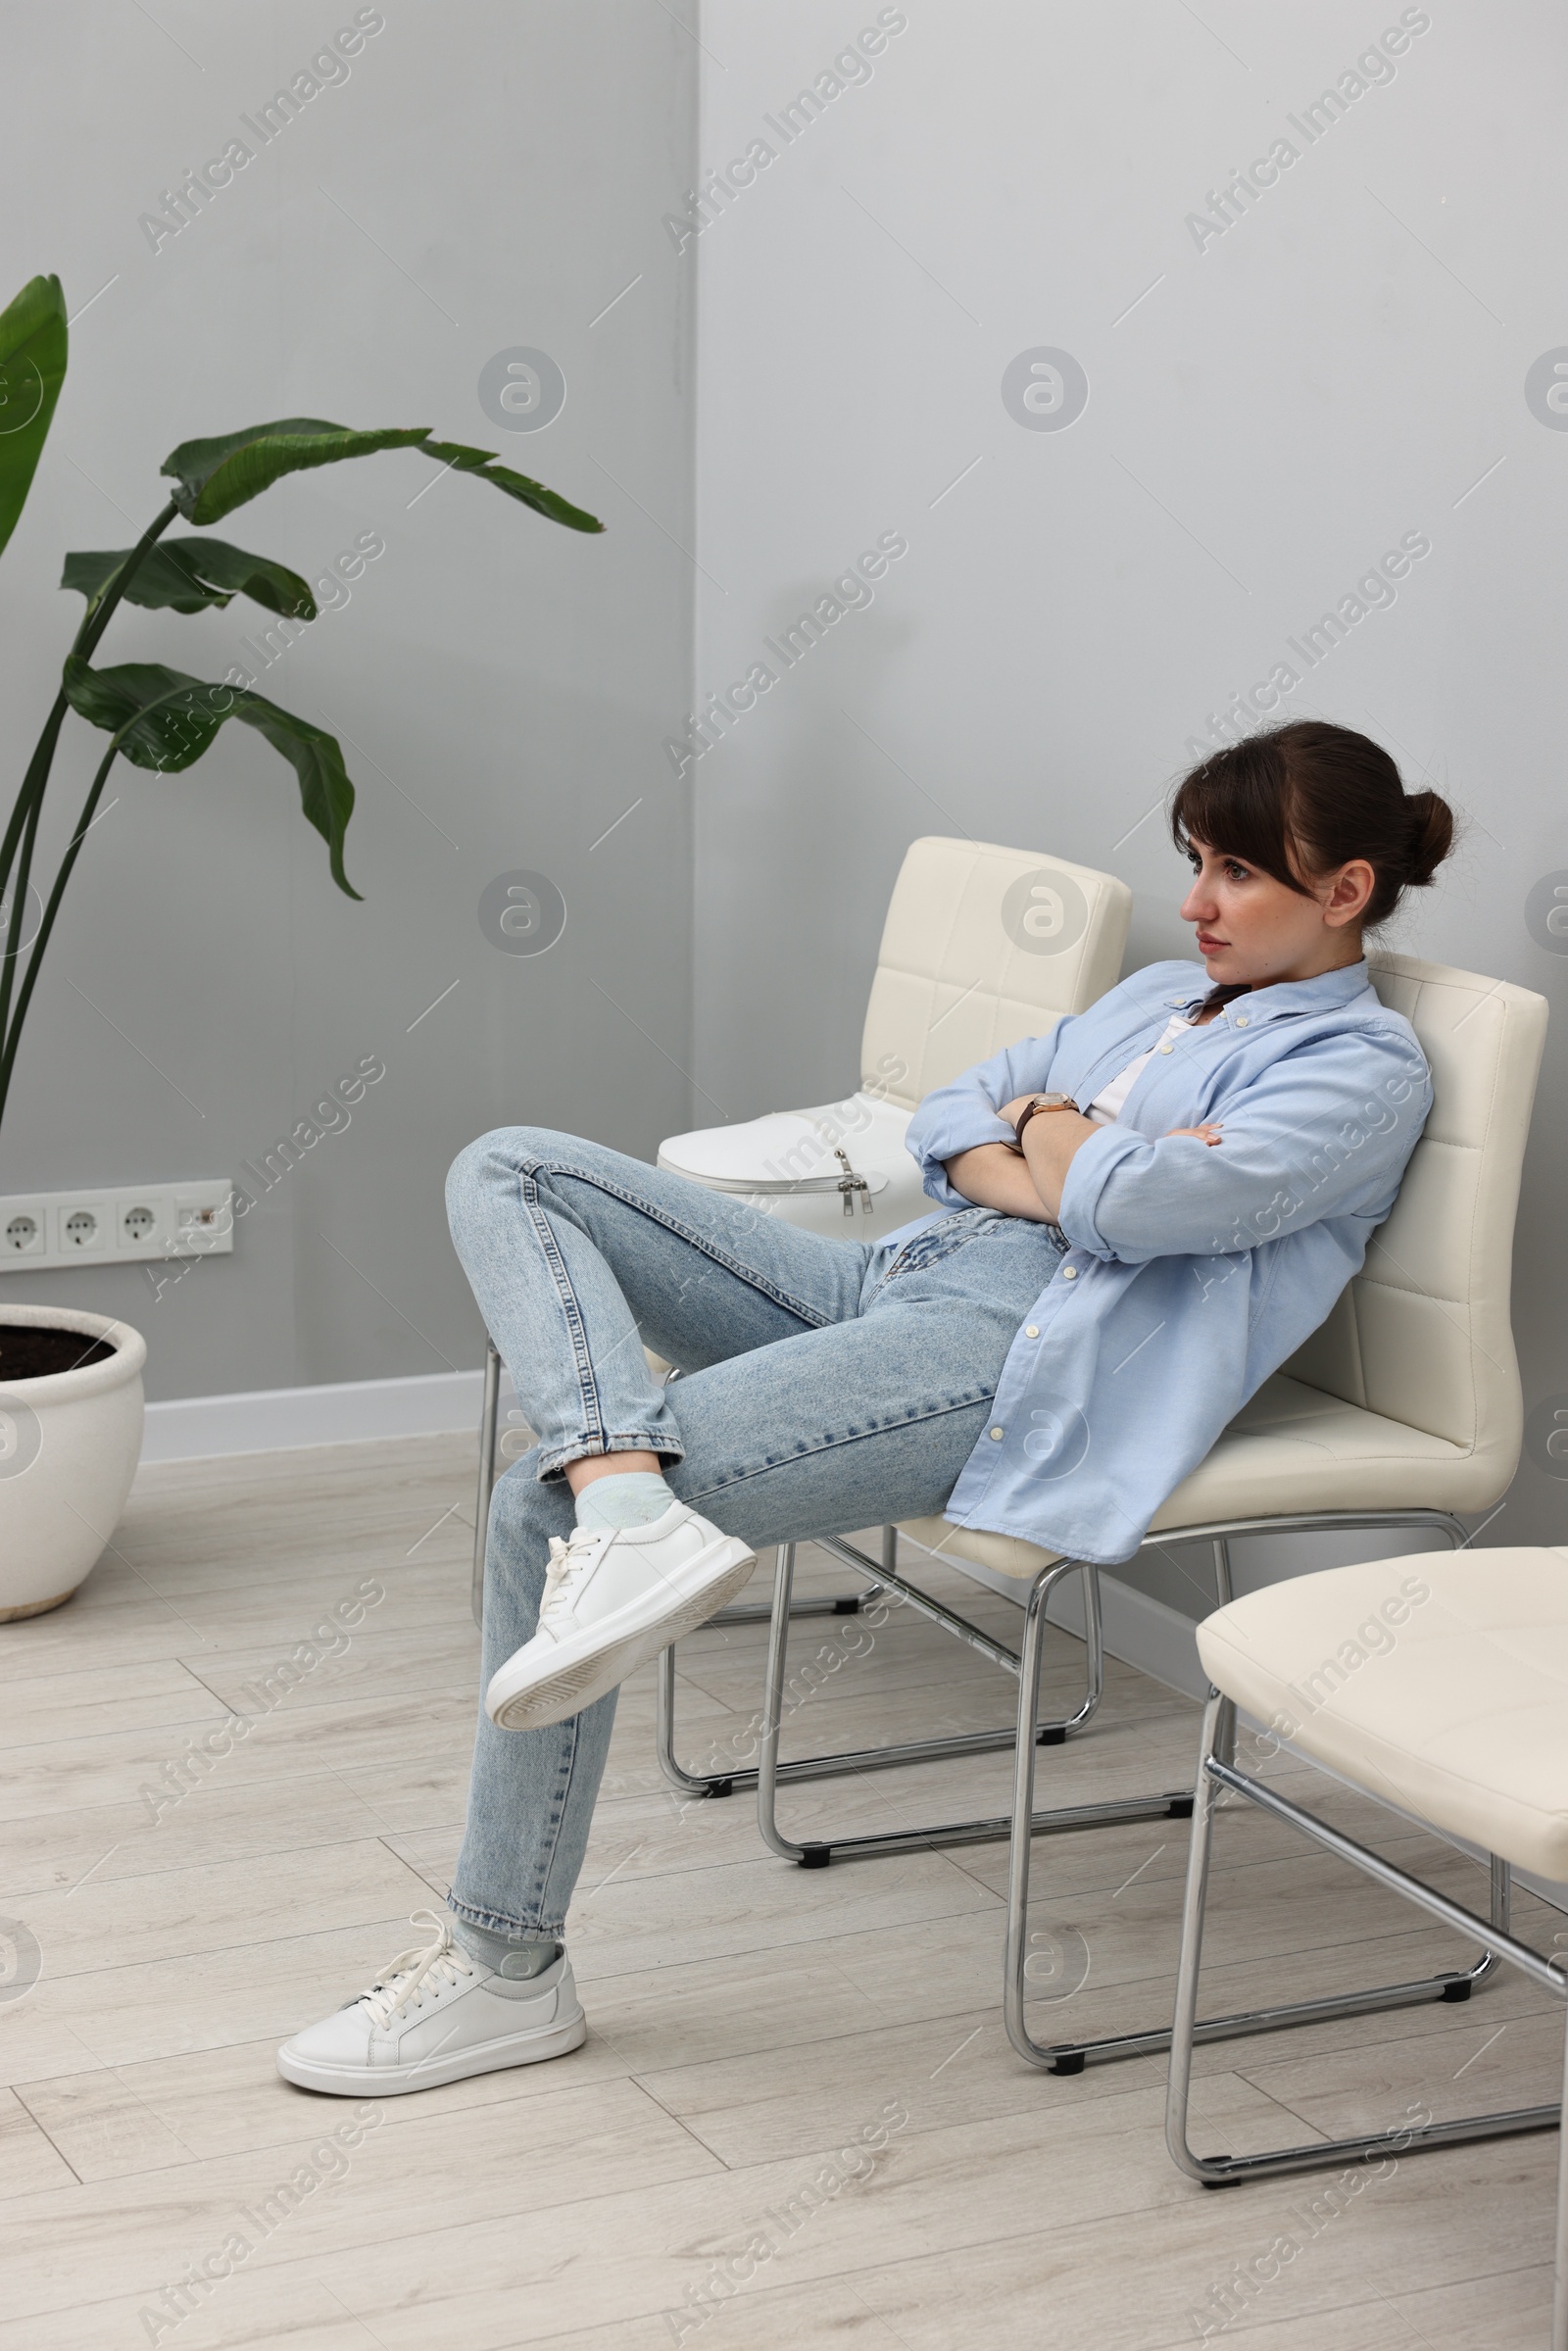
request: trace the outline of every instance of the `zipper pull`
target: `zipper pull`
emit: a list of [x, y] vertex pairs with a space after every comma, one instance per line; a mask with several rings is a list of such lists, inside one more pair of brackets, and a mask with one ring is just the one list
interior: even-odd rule
[[855, 1214], [854, 1198], [857, 1190], [862, 1195], [862, 1212], [869, 1214], [872, 1206], [868, 1185], [865, 1179], [855, 1171], [843, 1150], [835, 1148], [834, 1154], [844, 1171], [837, 1184], [843, 1200], [843, 1214], [852, 1220]]

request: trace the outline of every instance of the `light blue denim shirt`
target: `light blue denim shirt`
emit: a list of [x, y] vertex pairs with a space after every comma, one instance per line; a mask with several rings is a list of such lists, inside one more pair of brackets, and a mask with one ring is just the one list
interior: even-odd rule
[[[946, 1514], [953, 1523], [1021, 1537], [1072, 1557], [1110, 1566], [1134, 1553], [1159, 1504], [1202, 1459], [1236, 1411], [1327, 1316], [1390, 1208], [1432, 1102], [1430, 1072], [1409, 1022], [1380, 1004], [1362, 961], [1308, 981], [1276, 985], [1235, 1000], [1211, 1022], [1155, 1051], [1132, 1087], [1117, 1122], [1096, 1130], [1070, 1161], [1058, 1220], [1069, 1249], [1008, 1351], [990, 1423], [955, 1487]], [[946, 1207], [963, 1205], [942, 1163], [971, 1146], [1013, 1139], [997, 1108], [1031, 1091], [1063, 1091], [1083, 1107], [1137, 1055], [1157, 1045], [1174, 1010], [1194, 1009], [1211, 985], [1200, 964], [1162, 961], [1135, 973], [1084, 1013], [1063, 1016], [1044, 1035], [1009, 1048], [924, 1099], [907, 1131], [928, 1194]], [[1217, 1148], [1168, 1131], [1206, 1120], [1225, 1122]]]

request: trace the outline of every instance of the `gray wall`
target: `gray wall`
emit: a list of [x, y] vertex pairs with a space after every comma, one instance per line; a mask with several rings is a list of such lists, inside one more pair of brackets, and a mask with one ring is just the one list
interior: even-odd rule
[[[1340, 78], [1399, 10], [1058, 6], [914, 0], [871, 67], [789, 141], [768, 124], [879, 13], [808, 0], [710, 0], [693, 37], [646, 0], [393, 1], [344, 84], [325, 90], [178, 236], [152, 253], [137, 220], [353, 16], [161, 0], [157, 23], [116, 6], [8, 11], [8, 187], [14, 276], [53, 266], [85, 313], [44, 470], [0, 573], [0, 680], [18, 772], [74, 608], [52, 589], [65, 547], [119, 545], [157, 504], [156, 465], [179, 438], [276, 414], [427, 423], [501, 451], [606, 517], [605, 539], [576, 539], [478, 489], [397, 456], [303, 479], [234, 517], [228, 534], [313, 572], [368, 529], [388, 550], [262, 685], [342, 728], [362, 796], [349, 850], [364, 907], [339, 899], [284, 771], [253, 739], [226, 741], [187, 779], [124, 772], [73, 887], [0, 1150], [0, 1191], [232, 1172], [287, 1130], [361, 1054], [383, 1055], [388, 1074], [242, 1225], [238, 1248], [163, 1295], [128, 1268], [9, 1280], [3, 1295], [93, 1303], [147, 1330], [155, 1396], [440, 1369], [476, 1362], [480, 1333], [440, 1224], [440, 1173], [462, 1140], [501, 1118], [575, 1125], [644, 1154], [677, 1126], [830, 1097], [850, 1084], [878, 924], [905, 845], [927, 830], [1028, 843], [1122, 872], [1138, 892], [1130, 962], [1181, 951], [1180, 873], [1152, 808], [1237, 689], [1250, 688], [1409, 530], [1432, 550], [1280, 706], [1365, 726], [1467, 812], [1465, 849], [1392, 942], [1563, 996], [1568, 966], [1526, 923], [1531, 888], [1567, 863], [1551, 688], [1561, 628], [1562, 438], [1526, 406], [1526, 370], [1567, 339], [1551, 203], [1566, 45], [1546, 7], [1434, 8], [1394, 68], [1310, 143], [1288, 120]], [[1568, 1390], [1557, 1205], [1568, 1022], [1551, 1034], [1522, 1213], [1517, 1327], [1530, 1403]], [[693, 695], [740, 678], [772, 635], [887, 530], [910, 542], [875, 593], [697, 761], [680, 757]], [[568, 901], [566, 933], [542, 958], [502, 955], [477, 927], [483, 886], [516, 867], [550, 873]], [[477, 402], [480, 368], [519, 343], [559, 359], [569, 396], [544, 433], [497, 434]], [[239, 606], [200, 620], [127, 614], [110, 648], [220, 674], [252, 625]], [[1002, 403], [1003, 371], [1042, 345], [1073, 354], [1091, 392], [1067, 430], [1026, 430]], [[1188, 226], [1224, 176], [1287, 136], [1299, 158], [1220, 235]], [[1529, 1460], [1486, 1542], [1564, 1534], [1563, 1489]], [[686, 190], [761, 136], [776, 153], [695, 235]], [[63, 839], [93, 749], [75, 729], [56, 818]]]
[[[339, 728], [360, 798], [347, 852], [360, 907], [331, 887], [323, 846], [301, 818], [292, 772], [239, 726], [187, 777], [117, 770], [118, 805], [84, 851], [41, 984], [0, 1151], [0, 1193], [231, 1173], [292, 1128], [340, 1073], [376, 1054], [387, 1074], [240, 1225], [234, 1256], [204, 1263], [159, 1298], [139, 1268], [6, 1277], [0, 1297], [91, 1305], [145, 1330], [155, 1397], [474, 1365], [482, 1333], [445, 1234], [440, 1182], [455, 1149], [490, 1124], [518, 1118], [583, 1129], [641, 1152], [689, 1120], [690, 801], [659, 751], [666, 711], [690, 692], [693, 286], [660, 225], [670, 193], [690, 180], [697, 96], [691, 36], [644, 0], [385, 0], [384, 26], [266, 148], [240, 122], [303, 71], [353, 6], [162, 0], [152, 15], [104, 0], [46, 10], [8, 7], [4, 177], [11, 279], [55, 269], [75, 311], [72, 368], [28, 511], [0, 566], [0, 688], [17, 778], [81, 607], [55, 590], [65, 549], [125, 546], [164, 501], [157, 466], [180, 440], [301, 412], [361, 424], [416, 423], [492, 449], [603, 517], [605, 537], [578, 537], [411, 454], [387, 455], [289, 482], [220, 525], [219, 534], [317, 574], [368, 530], [387, 551], [259, 681], [261, 692]], [[219, 677], [267, 616], [242, 604], [196, 618], [125, 612], [99, 659], [156, 659]], [[561, 942], [538, 958], [499, 953], [479, 931], [477, 902], [492, 876], [523, 868], [550, 875], [569, 909]], [[542, 347], [565, 372], [565, 408], [544, 431], [498, 433], [476, 397], [484, 363], [513, 346]], [[258, 152], [208, 207], [154, 251], [137, 216], [235, 136]], [[56, 794], [54, 843], [67, 838], [101, 741], [74, 721]]]
[[[1122, 873], [1138, 894], [1128, 966], [1191, 949], [1175, 910], [1184, 883], [1155, 804], [1233, 697], [1287, 661], [1303, 678], [1279, 707], [1366, 728], [1467, 813], [1463, 852], [1388, 942], [1544, 991], [1555, 1012], [1522, 1207], [1516, 1316], [1528, 1404], [1568, 1389], [1568, 1271], [1559, 1240], [1568, 964], [1526, 927], [1531, 886], [1568, 863], [1555, 687], [1562, 639], [1565, 438], [1526, 406], [1526, 369], [1568, 338], [1550, 180], [1568, 54], [1560, 14], [1531, 0], [1488, 10], [1434, 2], [1422, 29], [1311, 142], [1290, 123], [1401, 15], [1333, 0], [1308, 11], [1216, 0], [1199, 15], [1155, 0], [1101, 9], [996, 0], [984, 10], [908, 0], [906, 28], [789, 144], [766, 124], [878, 12], [820, 0], [710, 0], [704, 13], [702, 162], [724, 165], [760, 133], [777, 153], [682, 252], [702, 287], [698, 687], [722, 688], [883, 528], [907, 533], [909, 555], [689, 771], [698, 802], [697, 1076], [732, 1116], [831, 1098], [855, 1082], [858, 1030], [884, 903], [907, 840], [933, 830], [1034, 846]], [[1024, 429], [1001, 397], [1007, 365], [1037, 347], [1065, 349], [1088, 374], [1088, 407], [1066, 429]], [[1287, 648], [1410, 531], [1432, 549], [1313, 670]], [[1568, 1537], [1565, 1488], [1528, 1460], [1486, 1542]], [[1286, 136], [1298, 156], [1222, 233], [1187, 225], [1223, 178]]]

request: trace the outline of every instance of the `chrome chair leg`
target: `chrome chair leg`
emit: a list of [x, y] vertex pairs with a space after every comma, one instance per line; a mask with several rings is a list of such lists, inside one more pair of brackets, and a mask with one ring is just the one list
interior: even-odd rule
[[[1165, 2040], [1171, 2051], [1166, 2125], [1167, 2146], [1179, 2169], [1211, 2187], [1261, 2176], [1301, 2171], [1481, 2138], [1561, 2128], [1568, 2101], [1568, 2066], [1565, 2071], [1563, 2099], [1548, 2104], [1425, 2124], [1398, 2124], [1390, 2131], [1239, 2156], [1206, 2156], [1192, 2150], [1188, 2133], [1193, 2052], [1197, 2041], [1275, 2029], [1329, 2014], [1344, 2015], [1466, 1994], [1482, 1971], [1478, 1966], [1465, 1974], [1244, 2016], [1198, 2022], [1197, 2008], [1213, 1816], [1220, 1788], [1237, 1792], [1446, 1925], [1484, 1943], [1487, 1965], [1506, 1961], [1560, 1997], [1568, 1998], [1568, 1978], [1555, 1963], [1515, 1940], [1507, 1926], [1511, 1880], [1507, 1863], [1492, 1858], [1490, 1919], [1483, 1920], [1219, 1758], [1217, 1738], [1226, 1701], [1214, 1692], [1206, 1708], [1185, 1893], [1173, 2032]], [[1568, 2172], [1559, 2172], [1557, 2299], [1551, 2351], [1568, 2351], [1563, 2280], [1568, 2272]], [[1457, 1995], [1444, 1987], [1457, 1983], [1465, 1988]]]
[[[1388, 1985], [1254, 2010], [1241, 2011], [1195, 2023], [1192, 2035], [1196, 2041], [1213, 2041], [1270, 2033], [1316, 2022], [1438, 2001], [1452, 2004], [1464, 2001], [1496, 1971], [1496, 1958], [1489, 1948], [1471, 1966]], [[1171, 2049], [1172, 2028], [1157, 2028], [1092, 2040], [1052, 2044], [1041, 2051], [1038, 2062], [1055, 2075], [1077, 2075], [1088, 2065]], [[1200, 1850], [1205, 1873], [1210, 1830], [1206, 1820], [1200, 1830], [1200, 1805], [1194, 1807], [1194, 1852]], [[1494, 1879], [1493, 1925], [1505, 1923], [1508, 1905], [1506, 1864], [1498, 1864], [1505, 1877], [1500, 1906]], [[1224, 1700], [1216, 1726], [1212, 1759], [1224, 1769], [1221, 1741], [1226, 1730]], [[1229, 1734], [1234, 1740], [1234, 1709], [1230, 1710]]]
[[[1199, 2040], [1223, 2039], [1345, 2016], [1437, 2000], [1463, 2002], [1496, 1970], [1496, 1958], [1489, 1948], [1468, 1968], [1358, 1993], [1333, 1995], [1272, 2009], [1243, 2012], [1198, 2023], [1194, 2031]], [[1051, 2044], [1032, 2059], [1055, 2075], [1076, 2075], [1088, 2065], [1170, 2049], [1171, 2030], [1157, 2028], [1088, 2040]], [[1467, 1539], [1461, 1524], [1445, 1512], [1421, 1511], [1357, 1515], [1341, 1523], [1328, 1513], [1297, 1522], [1304, 1528], [1347, 1525], [1423, 1525], [1447, 1534], [1452, 1547], [1460, 1547]], [[1236, 1710], [1228, 1701], [1220, 1700], [1210, 1742], [1204, 1749], [1225, 1770], [1235, 1767]], [[1205, 1528], [1213, 1543], [1216, 1586], [1223, 1605], [1230, 1595], [1229, 1535]], [[1492, 1891], [1493, 1925], [1507, 1927], [1509, 1895], [1507, 1864], [1494, 1863]], [[1195, 1810], [1194, 1850], [1207, 1847], [1208, 1831]], [[1244, 1523], [1235, 1523], [1229, 1533], [1250, 1531]]]
[[[864, 1592], [813, 1600], [795, 1600], [792, 1604], [792, 1617], [799, 1618], [821, 1616], [854, 1616], [875, 1599], [880, 1587], [874, 1583]], [[709, 1620], [709, 1627], [770, 1621], [772, 1611], [770, 1602], [739, 1602], [727, 1607]], [[884, 1565], [895, 1570], [897, 1566], [897, 1527], [889, 1525], [882, 1528], [882, 1553]]]
[[[1188, 1816], [1193, 1800], [1185, 1789], [1032, 1813], [1034, 1758], [1038, 1745], [1059, 1743], [1093, 1715], [1102, 1687], [1102, 1641], [1096, 1571], [1083, 1563], [1066, 1559], [1041, 1570], [1028, 1591], [1023, 1647], [1016, 1656], [923, 1593], [890, 1577], [923, 1611], [956, 1630], [1019, 1680], [1016, 1725], [1009, 1731], [808, 1759], [799, 1765], [780, 1764], [778, 1751], [783, 1718], [794, 1545], [779, 1550], [764, 1696], [764, 1715], [757, 1779], [760, 1830], [771, 1850], [805, 1868], [821, 1868], [837, 1860], [1015, 1838], [1019, 1818], [1029, 1819], [1036, 1835], [1142, 1819]], [[1016, 1750], [1015, 1784], [1028, 1791], [1009, 1815], [798, 1843], [784, 1835], [777, 1822], [777, 1786], [786, 1777], [827, 1776], [978, 1750], [984, 1746]], [[1037, 1723], [1047, 1601], [1057, 1581], [1074, 1572], [1085, 1576], [1089, 1672], [1085, 1701], [1066, 1723]], [[853, 1547], [829, 1539], [822, 1545], [841, 1556]]]
[[[789, 1620], [819, 1613], [851, 1614], [874, 1605], [909, 1605], [968, 1642], [1005, 1670], [1016, 1671], [1016, 1654], [904, 1579], [897, 1566], [897, 1528], [882, 1529], [882, 1567], [843, 1539], [818, 1539], [818, 1545], [869, 1584], [854, 1605], [789, 1600]], [[664, 1778], [683, 1795], [722, 1797], [759, 1787], [759, 1767], [748, 1759], [760, 1751], [767, 1703], [729, 1743], [739, 1762], [708, 1772], [690, 1772], [674, 1755], [675, 1666], [673, 1649], [663, 1651], [660, 1665], [656, 1750]], [[775, 1764], [774, 1783], [817, 1779], [1011, 1748], [1015, 1733], [1008, 1729], [948, 1736], [860, 1750], [828, 1753]], [[1038, 1725], [1037, 1744], [1057, 1744], [1083, 1727], [1097, 1709], [1102, 1693], [1103, 1674], [1099, 1587], [1095, 1580], [1087, 1591], [1087, 1668], [1085, 1700], [1071, 1716]], [[777, 1584], [774, 1602], [760, 1612], [772, 1620], [775, 1615]], [[790, 1592], [793, 1596], [794, 1545], [791, 1549]], [[726, 1612], [709, 1622], [724, 1623]], [[813, 1858], [806, 1866], [823, 1866]]]
[[[1283, 1514], [1264, 1519], [1215, 1521], [1149, 1536], [1145, 1547], [1161, 1547], [1173, 1540], [1211, 1542], [1217, 1592], [1222, 1603], [1231, 1596], [1229, 1542], [1238, 1535], [1265, 1532], [1331, 1532], [1397, 1526], [1444, 1534], [1456, 1545], [1468, 1541], [1463, 1527], [1451, 1514], [1424, 1506], [1394, 1510]], [[882, 1530], [881, 1565], [840, 1538], [817, 1539], [818, 1546], [864, 1579], [869, 1589], [859, 1595], [860, 1608], [880, 1602], [909, 1605], [1009, 1672], [1017, 1671], [1018, 1655], [905, 1579], [898, 1571], [898, 1529], [890, 1524]], [[776, 1765], [776, 1784], [1010, 1748], [1016, 1733], [1010, 1729], [800, 1759]], [[673, 1755], [674, 1668], [666, 1651], [661, 1678], [662, 1722], [660, 1759], [667, 1780], [685, 1794], [726, 1795], [758, 1785], [758, 1771], [750, 1766], [702, 1774], [687, 1773]], [[1084, 1704], [1069, 1718], [1037, 1726], [1035, 1744], [1054, 1745], [1082, 1729], [1098, 1708], [1103, 1685], [1099, 1577], [1085, 1567], [1088, 1686]], [[823, 1847], [812, 1844], [799, 1849], [808, 1856], [805, 1866], [822, 1866]], [[766, 1719], [766, 1706], [742, 1736], [751, 1745]], [[792, 1602], [794, 1615], [823, 1607], [821, 1602]], [[796, 1848], [784, 1838], [772, 1848], [794, 1859]], [[1116, 2054], [1113, 2043], [1105, 2043], [1105, 2055]]]
[[[1229, 1539], [1215, 1536], [1211, 1543], [1217, 1607], [1229, 1605], [1234, 1596]], [[1236, 1714], [1233, 1706], [1227, 1715], [1222, 1715], [1219, 1734], [1222, 1743], [1220, 1751], [1227, 1762], [1235, 1761]]]

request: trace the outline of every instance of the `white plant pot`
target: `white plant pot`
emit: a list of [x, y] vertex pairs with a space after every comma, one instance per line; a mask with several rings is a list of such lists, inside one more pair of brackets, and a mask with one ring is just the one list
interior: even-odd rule
[[139, 1458], [143, 1422], [142, 1373], [147, 1347], [139, 1332], [111, 1318], [67, 1308], [0, 1304], [0, 1326], [28, 1325], [59, 1329], [105, 1341], [117, 1349], [112, 1358], [66, 1372], [7, 1382], [0, 1374], [0, 1623], [40, 1613], [69, 1599], [98, 1560], [122, 1513]]

